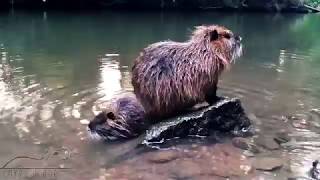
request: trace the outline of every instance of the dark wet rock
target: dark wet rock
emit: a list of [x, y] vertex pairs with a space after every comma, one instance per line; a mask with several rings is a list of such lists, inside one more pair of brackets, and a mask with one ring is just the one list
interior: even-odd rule
[[221, 98], [216, 104], [194, 111], [184, 115], [169, 119], [154, 125], [146, 132], [145, 139], [143, 143], [147, 144], [155, 142], [160, 142], [165, 139], [169, 139], [177, 137], [185, 137], [191, 135], [208, 136], [214, 132], [218, 131], [233, 134], [231, 135], [241, 136], [252, 135], [251, 123], [249, 119], [246, 115], [239, 99]]
[[[169, 157], [170, 161], [165, 161], [161, 163], [156, 163], [153, 161], [149, 161], [158, 155], [159, 151], [152, 151], [122, 162], [116, 165], [112, 168], [106, 170], [105, 174], [107, 179], [140, 179], [142, 180], [157, 179], [222, 179], [236, 177], [246, 177], [254, 175], [255, 172], [249, 159], [243, 155], [241, 150], [230, 145], [226, 144], [217, 144], [210, 146], [203, 146], [192, 148], [177, 148], [174, 150], [168, 150], [168, 154], [164, 155], [165, 154], [159, 155], [164, 157]], [[166, 153], [163, 149], [161, 153]]]
[[253, 153], [259, 153], [260, 151], [260, 149], [248, 139], [240, 137], [236, 137], [232, 139], [232, 144], [236, 147], [244, 150], [248, 150]]
[[154, 154], [154, 155], [150, 157], [149, 161], [151, 162], [158, 163], [164, 163], [177, 159], [179, 156], [178, 151], [168, 150], [164, 151], [159, 151], [155, 153]]
[[257, 170], [272, 171], [278, 169], [282, 167], [284, 163], [283, 162], [280, 158], [268, 157], [257, 157], [253, 159], [253, 167], [257, 169]]
[[265, 148], [266, 149], [271, 150], [275, 150], [280, 149], [280, 146], [273, 138], [260, 136], [253, 141], [259, 146], [261, 146]]
[[274, 137], [274, 140], [278, 143], [280, 144], [289, 142], [291, 139], [289, 135], [288, 136], [288, 132], [278, 132], [277, 134], [276, 132], [276, 137]]

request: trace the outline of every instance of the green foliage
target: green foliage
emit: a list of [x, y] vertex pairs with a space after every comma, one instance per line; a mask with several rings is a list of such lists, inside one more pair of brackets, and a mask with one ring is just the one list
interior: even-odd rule
[[307, 0], [306, 2], [307, 4], [315, 7], [319, 7], [320, 5], [320, 0]]

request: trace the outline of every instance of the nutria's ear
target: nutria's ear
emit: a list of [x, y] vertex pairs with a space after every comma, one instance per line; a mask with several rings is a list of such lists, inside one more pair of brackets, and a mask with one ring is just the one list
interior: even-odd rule
[[108, 112], [106, 115], [108, 116], [106, 117], [112, 120], [115, 120], [116, 118], [113, 112]]
[[210, 40], [211, 42], [217, 40], [218, 38], [218, 34], [217, 30], [214, 30], [209, 32], [210, 38]]

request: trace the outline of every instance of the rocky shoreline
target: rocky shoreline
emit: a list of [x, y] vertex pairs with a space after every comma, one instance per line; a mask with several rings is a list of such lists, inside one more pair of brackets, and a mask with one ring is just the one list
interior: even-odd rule
[[[247, 138], [239, 137], [232, 138], [231, 143], [226, 142], [208, 145], [194, 144], [190, 146], [177, 145], [169, 148], [152, 151], [140, 155], [123, 161], [100, 174], [100, 178], [113, 179], [150, 179], [151, 177], [157, 179], [224, 179], [228, 178], [235, 179], [258, 179], [262, 177], [269, 179], [273, 179], [275, 173], [280, 174], [284, 177], [289, 177], [290, 167], [290, 161], [278, 151], [282, 148], [282, 144], [277, 143], [275, 139], [284, 137], [280, 136], [264, 138], [260, 136]], [[264, 145], [259, 141], [263, 139]], [[258, 142], [256, 138], [260, 139]]]
[[202, 180], [212, 179], [216, 180], [231, 179], [248, 179], [252, 180], [257, 179], [306, 179], [310, 178], [319, 179], [319, 170], [317, 167], [318, 161], [314, 161], [310, 166], [305, 168], [304, 176], [297, 176], [292, 174], [293, 170], [291, 164], [290, 158], [286, 155], [281, 153], [281, 149], [289, 145], [292, 139], [287, 132], [279, 131], [276, 135], [266, 137], [260, 134], [250, 137], [235, 137], [230, 140], [225, 142], [204, 144], [194, 143], [188, 145], [182, 144], [175, 145], [168, 148], [162, 148], [143, 153], [134, 157], [121, 161], [114, 166], [107, 168], [99, 174], [99, 178], [95, 179], [126, 179], [130, 180], [138, 179], [145, 180], [154, 178], [159, 180], [174, 179], [197, 179]]

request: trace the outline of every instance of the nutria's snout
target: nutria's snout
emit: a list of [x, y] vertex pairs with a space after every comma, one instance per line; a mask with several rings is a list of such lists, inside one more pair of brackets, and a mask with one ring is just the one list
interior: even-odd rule
[[105, 112], [103, 112], [99, 114], [91, 121], [90, 122], [88, 125], [88, 126], [90, 130], [90, 131], [95, 132], [100, 127], [104, 124], [106, 123], [107, 119], [107, 118], [104, 113]]
[[241, 43], [242, 37], [238, 35], [236, 35], [234, 39], [235, 39], [237, 43]]
[[238, 35], [235, 35], [233, 39], [233, 49], [232, 47], [233, 51], [231, 61], [231, 62], [235, 62], [236, 59], [242, 56], [242, 44], [241, 40], [242, 42], [242, 37]]
[[96, 116], [89, 124], [88, 127], [90, 136], [95, 140], [98, 139], [98, 140], [102, 139], [107, 140], [126, 139], [129, 137], [133, 136], [132, 132], [130, 132], [129, 128], [128, 130], [126, 124], [121, 124], [121, 122], [117, 118], [113, 112], [102, 112]]
[[89, 134], [92, 140], [99, 140], [108, 139], [112, 139], [114, 138], [111, 132], [112, 132], [112, 128], [109, 126], [108, 121], [108, 117], [105, 112], [102, 112], [96, 116], [88, 125], [88, 128]]
[[111, 111], [111, 113], [102, 112], [96, 116], [89, 124], [88, 126], [90, 135], [94, 140], [107, 139], [111, 140], [116, 139], [117, 136], [120, 136], [118, 132], [114, 130], [115, 129], [111, 127], [108, 121], [110, 120], [114, 120], [114, 115]]

